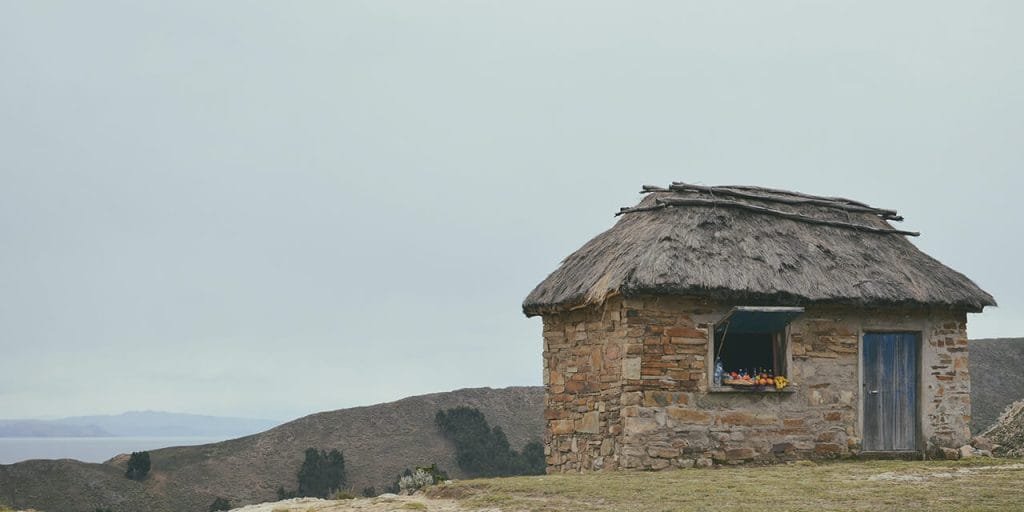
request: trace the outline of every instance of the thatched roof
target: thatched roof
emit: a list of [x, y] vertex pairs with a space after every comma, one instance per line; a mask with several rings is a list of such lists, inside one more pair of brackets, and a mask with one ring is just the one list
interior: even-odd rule
[[529, 316], [599, 304], [615, 293], [627, 296], [662, 294], [704, 297], [746, 304], [799, 305], [810, 303], [829, 303], [867, 306], [884, 305], [938, 306], [977, 312], [996, 303], [992, 297], [963, 275], [918, 250], [906, 237], [918, 234], [897, 229], [888, 222], [903, 220], [895, 211], [876, 208], [852, 200], [753, 187], [703, 187], [675, 182], [669, 189], [645, 186], [646, 197], [635, 207], [620, 210], [620, 221], [572, 254], [528, 295], [522, 309]]

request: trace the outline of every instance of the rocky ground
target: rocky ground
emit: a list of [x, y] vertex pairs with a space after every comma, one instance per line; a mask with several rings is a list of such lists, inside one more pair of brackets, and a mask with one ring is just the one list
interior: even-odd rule
[[1024, 457], [1024, 400], [1018, 400], [1008, 406], [996, 422], [983, 435], [995, 445], [993, 449], [995, 454], [1008, 457]]
[[1024, 338], [1002, 338], [969, 340], [969, 370], [971, 377], [971, 394], [972, 410], [971, 431], [976, 435], [988, 429], [1008, 406], [1015, 401], [1024, 399], [1024, 374], [1021, 370], [1024, 366]]
[[586, 510], [592, 512], [648, 512], [654, 510], [699, 510], [711, 512], [730, 512], [747, 509], [753, 498], [757, 509], [817, 512], [828, 510], [876, 512], [880, 510], [925, 511], [950, 510], [1002, 511], [1019, 509], [1024, 500], [1024, 488], [1019, 485], [1024, 474], [1024, 461], [1017, 459], [973, 458], [953, 461], [881, 461], [801, 462], [768, 466], [746, 466], [711, 469], [685, 469], [655, 472], [622, 471], [599, 473], [551, 475], [454, 481], [427, 488], [424, 493], [408, 496], [383, 495], [379, 497], [335, 501], [299, 499], [249, 506], [233, 512], [405, 511], [412, 510], [448, 512], [482, 511], [487, 512], [514, 511], [551, 512]]
[[298, 498], [274, 502], [251, 505], [231, 510], [234, 512], [327, 512], [331, 511], [342, 512], [357, 511], [372, 512], [405, 511], [413, 510], [443, 512], [454, 512], [470, 510], [481, 512], [498, 511], [498, 509], [463, 508], [457, 501], [450, 499], [433, 499], [420, 494], [409, 496], [405, 495], [386, 494], [373, 498], [359, 498], [344, 500], [326, 500], [311, 498]]

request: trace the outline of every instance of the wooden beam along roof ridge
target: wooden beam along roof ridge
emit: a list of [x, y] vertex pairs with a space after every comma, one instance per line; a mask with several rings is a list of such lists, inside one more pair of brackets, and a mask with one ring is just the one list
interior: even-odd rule
[[[720, 195], [793, 205], [810, 205], [827, 207], [851, 212], [876, 214], [885, 219], [897, 221], [903, 220], [895, 210], [870, 207], [870, 206], [850, 200], [841, 198], [832, 198], [765, 189], [764, 193], [742, 190], [736, 187], [714, 187], [675, 182], [669, 187], [669, 191], [682, 192], [702, 192], [714, 195]], [[789, 196], [776, 194], [785, 194]]]
[[812, 224], [825, 225], [873, 233], [886, 234], [897, 234], [911, 236], [920, 236], [919, 232], [908, 231], [889, 228], [884, 228], [846, 222], [821, 219], [808, 216], [735, 201], [679, 197], [656, 198], [656, 205], [620, 209], [616, 216], [624, 214], [656, 210], [671, 206], [692, 206], [736, 208]]

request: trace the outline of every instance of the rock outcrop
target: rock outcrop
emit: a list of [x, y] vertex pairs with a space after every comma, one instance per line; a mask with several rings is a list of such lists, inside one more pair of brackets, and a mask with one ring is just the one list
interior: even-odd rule
[[989, 429], [984, 432], [983, 436], [994, 443], [993, 452], [997, 455], [1011, 457], [1024, 457], [1024, 399], [1011, 403], [996, 422]]

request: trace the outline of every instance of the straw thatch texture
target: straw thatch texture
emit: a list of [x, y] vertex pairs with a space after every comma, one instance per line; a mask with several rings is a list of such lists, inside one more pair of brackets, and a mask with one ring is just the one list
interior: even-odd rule
[[885, 219], [900, 220], [893, 210], [876, 209], [847, 199], [818, 197], [752, 187], [695, 187], [677, 183], [671, 190], [645, 186], [646, 197], [634, 208], [623, 208], [621, 220], [565, 259], [560, 267], [534, 289], [524, 301], [523, 312], [530, 316], [601, 303], [613, 293], [628, 296], [667, 294], [704, 297], [735, 302], [785, 305], [815, 302], [862, 305], [894, 305], [939, 306], [975, 311], [996, 303], [993, 298], [964, 276], [920, 251], [902, 235], [914, 233], [895, 230]]

